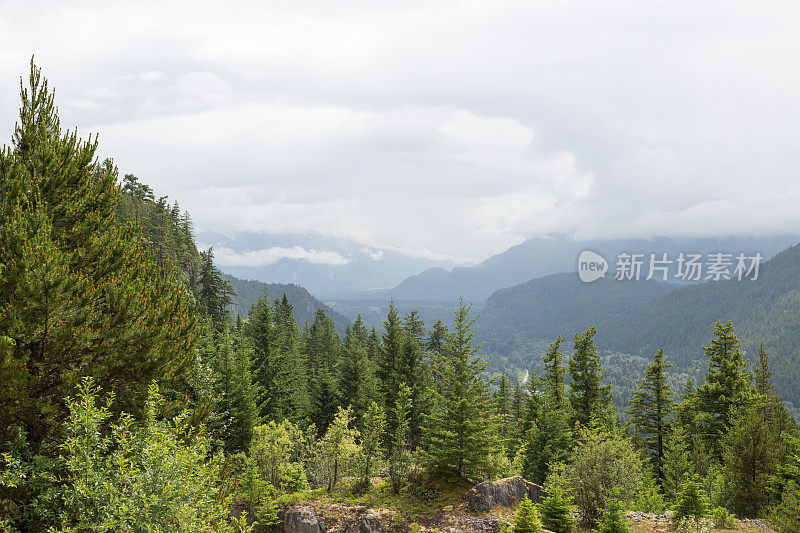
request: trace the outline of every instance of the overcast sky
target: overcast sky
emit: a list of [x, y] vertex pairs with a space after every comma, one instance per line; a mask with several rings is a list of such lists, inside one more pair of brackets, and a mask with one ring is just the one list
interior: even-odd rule
[[3, 143], [9, 140], [18, 105], [18, 80], [33, 53], [57, 92], [63, 125], [99, 133], [102, 154], [113, 156], [122, 173], [132, 173], [190, 210], [198, 228], [230, 234], [243, 230], [279, 233], [316, 232], [353, 239], [367, 246], [462, 261], [480, 260], [528, 237], [566, 232], [582, 238], [785, 233], [800, 232], [800, 8], [798, 2], [561, 1], [353, 2], [46, 2], [0, 0], [0, 119]]

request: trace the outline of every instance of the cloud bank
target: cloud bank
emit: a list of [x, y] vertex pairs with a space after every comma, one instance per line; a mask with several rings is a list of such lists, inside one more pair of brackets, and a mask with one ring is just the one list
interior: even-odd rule
[[[232, 2], [225, 5], [197, 2], [7, 2], [0, 2], [0, 122], [9, 136], [18, 110], [18, 79], [33, 52], [56, 90], [64, 125], [99, 134], [102, 154], [113, 155], [122, 173], [130, 172], [190, 210], [198, 228], [230, 234], [241, 231], [284, 233], [313, 232], [355, 240], [370, 250], [406, 250], [420, 257], [443, 257], [465, 262], [480, 260], [532, 236], [567, 233], [581, 238], [790, 233], [800, 231], [799, 156], [800, 10], [791, 2], [658, 3], [628, 2], [437, 2], [388, 4], [368, 2]], [[268, 261], [287, 253], [337, 260], [313, 251], [289, 249], [230, 254], [227, 261]]]

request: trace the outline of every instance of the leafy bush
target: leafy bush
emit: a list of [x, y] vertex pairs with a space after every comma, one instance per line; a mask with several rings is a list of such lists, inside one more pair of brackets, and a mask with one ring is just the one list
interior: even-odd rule
[[515, 515], [513, 530], [514, 533], [539, 533], [542, 529], [542, 523], [538, 511], [531, 501], [526, 497], [521, 503]]
[[573, 507], [572, 500], [564, 491], [564, 489], [558, 486], [547, 487], [548, 495], [543, 501], [540, 508], [542, 521], [545, 527], [557, 533], [570, 533], [575, 528], [575, 521], [572, 517], [572, 511]]
[[661, 514], [667, 506], [660, 488], [652, 476], [647, 475], [644, 480], [644, 484], [632, 506], [634, 510], [647, 513], [652, 513]]
[[715, 527], [722, 527], [732, 529], [736, 527], [738, 522], [735, 516], [725, 508], [719, 506], [714, 508], [711, 514]]
[[680, 523], [683, 518], [688, 517], [692, 517], [703, 518], [708, 516], [709, 512], [709, 500], [705, 492], [696, 481], [689, 481], [679, 496], [678, 502], [674, 510], [673, 522]]
[[67, 475], [63, 493], [62, 531], [90, 531], [209, 532], [232, 531], [228, 518], [230, 496], [226, 486], [220, 483], [221, 463], [217, 458], [208, 459], [208, 447], [204, 435], [194, 435], [187, 421], [189, 415], [186, 411], [172, 421], [156, 420], [156, 410], [164, 401], [155, 385], [151, 384], [142, 427], [135, 425], [132, 417], [123, 414], [106, 435], [104, 426], [111, 418], [111, 398], [102, 406], [97, 405], [98, 389], [94, 387], [92, 379], [83, 379], [77, 399], [68, 399], [69, 417], [66, 423], [66, 439], [62, 446]]
[[712, 520], [703, 517], [691, 516], [685, 516], [678, 521], [676, 528], [676, 533], [710, 533], [713, 526]]
[[552, 467], [548, 479], [548, 484], [560, 485], [575, 495], [575, 503], [584, 523], [588, 525], [595, 524], [599, 518], [612, 489], [616, 490], [619, 499], [626, 505], [635, 502], [645, 483], [646, 477], [645, 466], [631, 442], [627, 439], [614, 436], [601, 430], [589, 430], [585, 429], [581, 432], [579, 444], [574, 451], [571, 463]]
[[308, 489], [308, 483], [305, 472], [302, 465], [299, 463], [288, 463], [283, 466], [280, 480], [280, 486], [286, 491], [290, 493], [304, 491]]
[[800, 487], [794, 481], [790, 481], [786, 486], [783, 492], [781, 501], [774, 510], [771, 517], [772, 522], [781, 533], [795, 533], [800, 531]]

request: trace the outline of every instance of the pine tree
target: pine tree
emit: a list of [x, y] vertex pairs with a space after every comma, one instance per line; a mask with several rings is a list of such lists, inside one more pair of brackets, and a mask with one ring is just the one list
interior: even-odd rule
[[675, 507], [672, 519], [674, 523], [678, 523], [682, 518], [690, 516], [701, 518], [709, 515], [710, 507], [709, 497], [696, 481], [692, 480], [687, 483], [684, 488], [679, 497], [678, 502]]
[[548, 400], [550, 405], [559, 408], [566, 406], [567, 400], [565, 389], [565, 376], [566, 370], [563, 365], [564, 356], [560, 351], [560, 345], [567, 339], [560, 336], [551, 344], [547, 353], [544, 358], [544, 366], [545, 370], [544, 381], [545, 394]]
[[321, 309], [316, 312], [314, 321], [311, 326], [307, 328], [303, 335], [304, 355], [308, 363], [309, 375], [314, 377], [309, 381], [310, 413], [309, 418], [319, 431], [324, 431], [333, 420], [339, 406], [341, 343], [332, 319]]
[[432, 470], [453, 475], [459, 478], [477, 475], [484, 469], [493, 445], [493, 439], [489, 432], [491, 426], [489, 417], [491, 402], [486, 383], [480, 378], [487, 365], [473, 345], [475, 333], [472, 328], [476, 319], [469, 318], [469, 308], [462, 301], [455, 315], [454, 332], [448, 335], [444, 361], [440, 368], [442, 393], [434, 391], [437, 399], [437, 407], [433, 412], [427, 438]]
[[569, 533], [573, 531], [575, 527], [575, 520], [572, 516], [573, 505], [571, 497], [559, 486], [548, 487], [548, 494], [544, 499], [540, 507], [541, 514], [543, 525], [548, 529], [556, 533]]
[[363, 335], [363, 324], [360, 315], [352, 328], [348, 326], [346, 330], [343, 351], [344, 352], [341, 367], [341, 405], [351, 405], [357, 421], [360, 421], [372, 401], [376, 396], [376, 387], [373, 364], [368, 358], [367, 347], [364, 343], [367, 339]]
[[250, 310], [246, 330], [252, 349], [253, 378], [258, 390], [257, 402], [260, 418], [265, 421], [274, 420], [279, 422], [286, 418], [292, 412], [291, 403], [291, 370], [288, 365], [284, 354], [280, 352], [278, 333], [274, 319], [274, 314], [269, 297], [265, 294]]
[[737, 417], [730, 432], [726, 437], [723, 449], [724, 475], [723, 497], [727, 508], [739, 516], [760, 517], [774, 502], [769, 487], [770, 481], [777, 473], [786, 452], [780, 429], [769, 420], [758, 406], [754, 405]]
[[610, 416], [612, 407], [611, 384], [603, 385], [605, 373], [594, 343], [594, 337], [597, 331], [593, 325], [583, 335], [575, 333], [574, 353], [569, 362], [569, 371], [571, 379], [569, 398], [570, 404], [574, 413], [575, 421], [584, 426], [588, 426], [593, 423], [607, 424]]
[[200, 285], [199, 300], [203, 311], [210, 317], [212, 322], [218, 329], [222, 328], [224, 323], [228, 317], [228, 307], [232, 302], [231, 298], [235, 293], [230, 282], [224, 279], [221, 273], [215, 266], [213, 262], [214, 257], [212, 247], [200, 253], [201, 261], [199, 281]]
[[565, 408], [551, 407], [547, 401], [542, 407], [536, 421], [526, 432], [522, 441], [522, 450], [523, 456], [522, 473], [524, 478], [539, 484], [543, 484], [549, 474], [551, 465], [564, 461], [568, 458], [571, 441]]
[[693, 466], [690, 454], [689, 436], [685, 434], [680, 426], [673, 427], [668, 439], [663, 462], [663, 478], [661, 485], [668, 500], [675, 501], [683, 486], [690, 476]]
[[10, 147], [0, 150], [0, 329], [3, 333], [0, 349], [0, 375], [4, 376], [0, 394], [0, 434], [13, 427], [24, 427], [34, 453], [44, 452], [39, 445], [52, 439], [68, 409], [64, 399], [72, 393], [82, 376], [94, 376], [99, 387], [116, 395], [113, 408], [135, 414], [141, 413], [150, 383], [155, 380], [165, 389], [182, 395], [194, 362], [196, 323], [189, 311], [189, 299], [172, 269], [159, 267], [144, 246], [135, 224], [115, 225], [115, 210], [120, 192], [116, 183], [117, 171], [110, 162], [101, 165], [95, 158], [97, 140], [81, 141], [74, 132], [62, 132], [52, 94], [37, 67], [32, 63], [27, 89], [21, 85], [22, 104]]
[[542, 531], [542, 526], [538, 511], [529, 498], [525, 497], [522, 501], [515, 515], [513, 529], [513, 533], [538, 533]]
[[409, 423], [412, 410], [411, 395], [411, 389], [402, 383], [398, 392], [398, 398], [393, 412], [394, 416], [393, 432], [390, 436], [389, 472], [393, 493], [398, 494], [406, 479], [410, 462], [408, 446], [409, 446]]
[[718, 459], [722, 458], [722, 440], [731, 428], [738, 410], [742, 409], [753, 396], [750, 373], [746, 371], [746, 366], [733, 325], [730, 321], [724, 324], [719, 322], [715, 324], [714, 336], [710, 345], [702, 348], [709, 359], [709, 366], [705, 383], [698, 391], [699, 409], [703, 415], [701, 429]]
[[[400, 320], [398, 311], [391, 300], [389, 307], [387, 318], [384, 322], [384, 331], [378, 354], [377, 376], [384, 409], [387, 413], [392, 410], [396, 403], [400, 383], [404, 382], [402, 375], [402, 354], [405, 335]], [[390, 420], [388, 430], [390, 434], [394, 432], [394, 422]]]
[[670, 423], [669, 421], [673, 408], [673, 401], [671, 395], [671, 390], [666, 380], [665, 369], [671, 368], [671, 364], [665, 362], [663, 349], [659, 349], [655, 355], [652, 363], [646, 368], [644, 377], [640, 382], [637, 389], [633, 394], [633, 399], [629, 411], [632, 416], [632, 421], [647, 450], [655, 467], [657, 477], [659, 484], [663, 485], [664, 479], [663, 466]]
[[307, 363], [299, 347], [299, 333], [294, 315], [293, 307], [289, 302], [285, 292], [281, 299], [275, 301], [274, 314], [277, 347], [291, 372], [290, 377], [290, 399], [287, 403], [288, 412], [287, 416], [296, 423], [306, 420], [310, 408], [308, 393], [308, 370]]
[[623, 506], [619, 499], [614, 497], [611, 497], [607, 499], [602, 519], [599, 525], [598, 533], [629, 533], [630, 527], [625, 517]]
[[[250, 353], [250, 346], [245, 342], [238, 342], [232, 347], [230, 364], [231, 370], [229, 397], [230, 424], [226, 433], [226, 452], [231, 453], [243, 451], [252, 439], [253, 429], [259, 422], [259, 413], [257, 403], [257, 390], [252, 381]], [[238, 335], [243, 335], [241, 329]]]
[[756, 391], [763, 396], [770, 396], [773, 392], [774, 388], [772, 382], [772, 373], [769, 367], [769, 358], [765, 352], [763, 342], [760, 345], [760, 350], [759, 363], [755, 371], [755, 375]]

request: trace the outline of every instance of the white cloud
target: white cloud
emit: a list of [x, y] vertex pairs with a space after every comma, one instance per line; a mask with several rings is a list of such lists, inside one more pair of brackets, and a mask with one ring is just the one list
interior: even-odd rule
[[367, 248], [363, 248], [359, 251], [365, 255], [376, 261], [384, 260], [384, 250], [375, 250]]
[[237, 252], [229, 248], [222, 247], [214, 249], [215, 263], [224, 266], [243, 266], [254, 267], [270, 265], [276, 263], [283, 258], [304, 260], [313, 263], [336, 265], [343, 265], [349, 263], [349, 259], [336, 252], [303, 248], [299, 246], [289, 248], [281, 247], [273, 247], [266, 249]]
[[153, 70], [151, 71], [143, 72], [138, 75], [139, 79], [146, 82], [154, 82], [163, 81], [167, 79], [167, 77], [165, 73], [158, 71]]
[[372, 3], [356, 2], [235, 2], [228, 7], [174, 1], [127, 4], [87, 1], [0, 4], [0, 79], [12, 80], [0, 86], [0, 131], [12, 131], [18, 106], [15, 79], [24, 72], [33, 50], [63, 104], [62, 125], [100, 134], [100, 152], [190, 210], [197, 226], [229, 234], [236, 231], [311, 232], [354, 239], [370, 250], [401, 250], [417, 256], [477, 261], [531, 236], [562, 232], [585, 236], [717, 235], [800, 231], [796, 184], [800, 166], [796, 148], [800, 133], [800, 12], [785, 2], [668, 3], [547, 1]]

